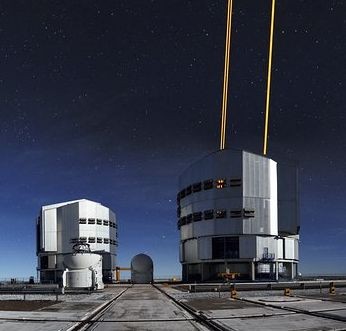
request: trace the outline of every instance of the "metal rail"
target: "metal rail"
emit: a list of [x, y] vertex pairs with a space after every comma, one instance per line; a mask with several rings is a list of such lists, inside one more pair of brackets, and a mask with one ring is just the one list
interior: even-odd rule
[[84, 319], [67, 329], [66, 331], [73, 331], [86, 330], [92, 326], [95, 322], [100, 319], [107, 310], [111, 308], [117, 299], [118, 300], [129, 288], [133, 286], [132, 285], [128, 287], [127, 287], [113, 298], [108, 301], [102, 305], [100, 306]]
[[231, 328], [222, 326], [222, 325], [213, 320], [213, 319], [209, 318], [201, 312], [196, 311], [196, 310], [189, 306], [177, 300], [166, 292], [157, 286], [153, 284], [151, 285], [167, 297], [172, 301], [179, 307], [183, 310], [187, 311], [192, 316], [195, 321], [210, 329], [210, 330], [219, 331], [228, 331], [232, 330]]

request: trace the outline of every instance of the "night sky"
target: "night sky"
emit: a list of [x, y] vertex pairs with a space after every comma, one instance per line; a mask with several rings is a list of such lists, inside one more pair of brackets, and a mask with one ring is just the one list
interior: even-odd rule
[[[226, 0], [90, 0], [81, 1], [5, 0], [0, 2], [0, 129], [1, 169], [0, 212], [1, 232], [0, 277], [36, 275], [35, 219], [41, 205], [82, 198], [98, 201], [116, 211], [119, 227], [118, 265], [128, 266], [133, 255], [143, 252], [153, 256], [156, 276], [179, 275], [178, 246], [179, 234], [176, 227], [176, 197], [178, 176], [190, 163], [218, 149], [226, 14]], [[300, 272], [305, 273], [346, 273], [346, 115], [345, 108], [346, 64], [346, 0], [277, 0], [269, 144], [269, 157], [296, 160], [300, 168], [301, 220]], [[272, 1], [234, 0], [233, 26], [229, 99], [228, 147], [261, 153], [264, 117], [270, 7]]]

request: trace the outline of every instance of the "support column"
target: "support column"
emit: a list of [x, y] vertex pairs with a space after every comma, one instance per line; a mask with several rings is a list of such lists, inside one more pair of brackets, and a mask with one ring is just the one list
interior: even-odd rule
[[279, 266], [278, 262], [275, 262], [275, 280], [278, 281], [279, 279]]
[[253, 262], [251, 262], [251, 280], [254, 281], [255, 281], [255, 263]]
[[294, 269], [294, 264], [292, 261], [291, 266], [291, 279], [292, 281], [295, 277], [295, 273], [294, 271], [295, 267]]

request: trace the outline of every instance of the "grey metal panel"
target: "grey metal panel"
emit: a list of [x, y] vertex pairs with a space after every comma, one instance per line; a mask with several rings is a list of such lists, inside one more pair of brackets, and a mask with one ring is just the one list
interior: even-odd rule
[[180, 242], [179, 247], [179, 260], [181, 263], [184, 262], [184, 253], [183, 248], [184, 246], [182, 242]]
[[288, 259], [295, 259], [295, 242], [294, 244], [295, 239], [293, 238], [285, 238], [285, 258]]
[[212, 238], [210, 237], [200, 237], [202, 238], [198, 238], [198, 257], [200, 260], [211, 259], [212, 257]]
[[279, 259], [283, 259], [284, 258], [283, 253], [283, 239], [277, 239], [277, 257], [275, 258]]
[[191, 223], [183, 226], [181, 226], [181, 240], [185, 240], [193, 237], [193, 224]]
[[187, 262], [193, 263], [194, 262], [198, 262], [198, 245], [197, 239], [192, 239], [184, 242], [184, 261]]
[[186, 169], [179, 178], [179, 188], [180, 190], [196, 182], [202, 181], [211, 178], [215, 179], [219, 178], [232, 176], [241, 178], [242, 170], [242, 151], [232, 150], [222, 150], [224, 151], [219, 151], [206, 156], [206, 157], [196, 162]]
[[193, 232], [191, 237], [197, 237], [210, 235], [214, 235], [215, 233], [215, 222], [212, 218], [212, 220], [207, 220], [196, 222], [193, 225]]
[[300, 224], [299, 215], [299, 197], [298, 174], [298, 168], [296, 164], [291, 162], [286, 161], [278, 162], [278, 203], [279, 223], [278, 225], [279, 229], [279, 233], [286, 234], [297, 234], [297, 230]]
[[243, 234], [243, 223], [242, 219], [233, 218], [235, 219], [230, 218], [232, 219], [216, 219], [215, 222], [215, 230], [214, 234], [217, 235], [223, 235], [234, 234], [238, 235]]

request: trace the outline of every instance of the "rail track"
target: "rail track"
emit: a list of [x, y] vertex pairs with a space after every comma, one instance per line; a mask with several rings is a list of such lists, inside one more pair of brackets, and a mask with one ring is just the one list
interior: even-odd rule
[[114, 309], [117, 310], [117, 304], [119, 304], [119, 299], [122, 299], [128, 290], [132, 288], [136, 289], [136, 285], [126, 288], [113, 298], [105, 303], [81, 321], [68, 328], [67, 331], [105, 330], [105, 326], [110, 327], [113, 323], [113, 328], [118, 328], [116, 327], [123, 323], [130, 324], [137, 323], [142, 324], [143, 329], [147, 329], [145, 325], [148, 325], [145, 323], [160, 323], [165, 322], [167, 330], [171, 330], [170, 325], [173, 327], [174, 323], [182, 322], [190, 324], [193, 330], [202, 330], [225, 331], [230, 329], [222, 326], [218, 322], [208, 318], [202, 313], [197, 312], [187, 305], [177, 300], [155, 285], [151, 285], [151, 289], [163, 295], [172, 305], [180, 310], [183, 317], [171, 319], [164, 316], [164, 314], [159, 318], [133, 318], [133, 316], [124, 316], [120, 319], [103, 320], [103, 318]]

